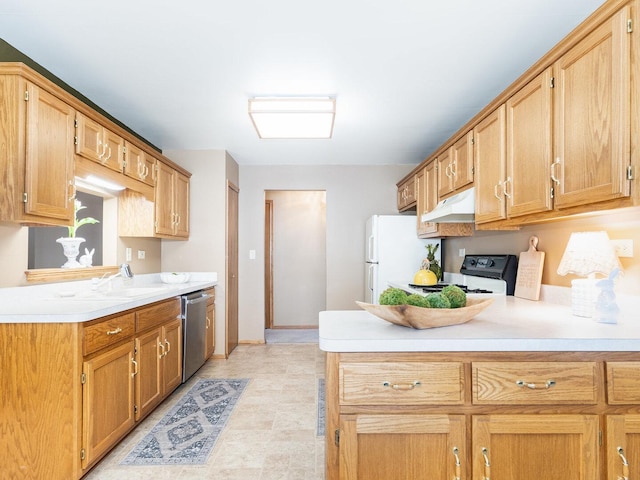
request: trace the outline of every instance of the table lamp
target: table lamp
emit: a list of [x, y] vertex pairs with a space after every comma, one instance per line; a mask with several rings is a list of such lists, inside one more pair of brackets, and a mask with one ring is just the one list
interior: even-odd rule
[[593, 317], [596, 301], [598, 297], [595, 274], [599, 273], [607, 277], [615, 268], [622, 269], [614, 248], [606, 232], [601, 230], [596, 232], [582, 232], [572, 233], [569, 240], [562, 258], [558, 267], [557, 273], [563, 276], [570, 273], [589, 278], [583, 279], [574, 279], [571, 283], [572, 312], [574, 316]]

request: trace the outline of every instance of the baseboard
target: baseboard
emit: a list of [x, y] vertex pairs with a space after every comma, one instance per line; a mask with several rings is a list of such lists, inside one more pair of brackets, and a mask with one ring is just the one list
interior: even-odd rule
[[216, 354], [214, 353], [210, 358], [210, 359], [223, 360], [227, 359], [228, 357], [224, 354]]
[[237, 343], [242, 344], [265, 344], [265, 340], [264, 339], [262, 340], [241, 340]]
[[269, 327], [274, 330], [281, 329], [317, 329], [320, 327], [317, 325], [290, 325], [292, 326], [284, 325], [277, 325], [279, 326], [275, 326]]

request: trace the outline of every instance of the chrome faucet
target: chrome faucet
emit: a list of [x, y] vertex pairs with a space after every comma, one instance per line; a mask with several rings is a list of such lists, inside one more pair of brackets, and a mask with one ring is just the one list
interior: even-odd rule
[[104, 285], [108, 283], [109, 287], [108, 290], [111, 290], [111, 281], [115, 278], [119, 276], [123, 278], [132, 279], [134, 275], [129, 264], [125, 263], [120, 265], [119, 272], [111, 275], [105, 278], [106, 273], [100, 279], [96, 278], [92, 279], [91, 290], [97, 290]]

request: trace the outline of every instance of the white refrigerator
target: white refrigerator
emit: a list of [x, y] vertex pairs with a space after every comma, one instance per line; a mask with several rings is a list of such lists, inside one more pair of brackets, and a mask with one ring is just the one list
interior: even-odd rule
[[[412, 215], [374, 215], [366, 221], [365, 298], [366, 303], [378, 304], [380, 293], [386, 289], [389, 281], [396, 281], [404, 283], [411, 283], [415, 274], [420, 268], [423, 259], [427, 257], [427, 244], [441, 245], [440, 239], [433, 239], [425, 240], [417, 238], [417, 218]], [[441, 256], [442, 245], [434, 256], [442, 267]]]

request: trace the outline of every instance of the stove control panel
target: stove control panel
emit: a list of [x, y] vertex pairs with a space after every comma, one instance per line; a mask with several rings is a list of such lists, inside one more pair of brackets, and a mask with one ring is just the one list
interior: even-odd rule
[[460, 274], [506, 280], [507, 286], [507, 295], [512, 295], [515, 288], [515, 281], [517, 270], [517, 257], [514, 255], [466, 255], [460, 270]]

